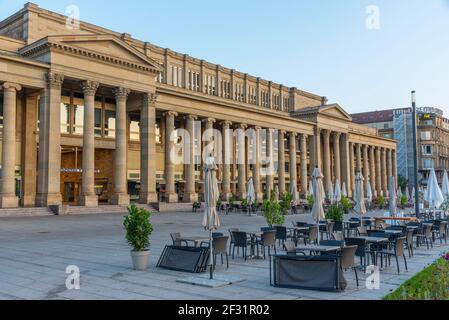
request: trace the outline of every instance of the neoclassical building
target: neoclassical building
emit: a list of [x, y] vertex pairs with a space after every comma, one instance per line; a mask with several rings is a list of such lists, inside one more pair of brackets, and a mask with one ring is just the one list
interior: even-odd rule
[[[269, 81], [132, 38], [130, 34], [114, 32], [88, 23], [72, 21], [65, 16], [45, 10], [29, 2], [22, 10], [0, 22], [0, 97], [1, 171], [0, 208], [68, 205], [94, 207], [100, 204], [127, 205], [131, 200], [148, 204], [163, 202], [173, 203], [180, 202], [190, 203], [202, 197], [203, 187], [201, 163], [179, 164], [170, 161], [170, 151], [185, 140], [171, 138], [175, 129], [183, 129], [190, 133], [189, 145], [197, 147], [203, 145], [202, 132], [212, 128], [224, 133], [229, 129], [254, 129], [257, 147], [245, 137], [222, 135], [223, 144], [246, 146], [244, 150], [257, 149], [256, 155], [276, 163], [276, 173], [263, 175], [260, 163], [219, 164], [218, 176], [222, 198], [228, 198], [233, 194], [245, 198], [247, 180], [252, 176], [258, 198], [278, 185], [280, 192], [288, 191], [293, 179], [303, 195], [306, 191], [314, 167], [322, 168], [326, 191], [337, 181], [345, 183], [351, 196], [356, 172], [360, 171], [377, 195], [387, 193], [389, 176], [397, 174], [395, 141], [380, 136], [377, 129], [353, 123], [351, 117], [337, 104], [328, 104], [325, 97]], [[223, 152], [222, 157], [234, 158], [236, 153], [230, 155]]]

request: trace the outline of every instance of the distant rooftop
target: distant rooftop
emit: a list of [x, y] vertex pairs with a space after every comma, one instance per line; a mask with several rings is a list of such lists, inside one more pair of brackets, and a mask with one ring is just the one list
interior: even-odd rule
[[397, 110], [395, 109], [386, 109], [388, 110], [384, 110], [368, 112], [353, 114], [351, 116], [354, 123], [361, 124], [366, 124], [382, 122], [386, 122], [393, 121], [394, 114], [394, 110]]

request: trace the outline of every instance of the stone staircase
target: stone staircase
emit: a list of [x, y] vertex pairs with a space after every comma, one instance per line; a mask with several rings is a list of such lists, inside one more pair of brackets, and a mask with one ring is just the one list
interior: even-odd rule
[[51, 209], [47, 207], [39, 207], [37, 208], [24, 208], [4, 209], [0, 209], [0, 218], [7, 217], [34, 217], [53, 216], [55, 215]]
[[[80, 206], [68, 206], [64, 211], [64, 215], [82, 215], [105, 214], [127, 214], [127, 208], [122, 206], [114, 205], [100, 205], [100, 206], [93, 208], [84, 207]], [[151, 212], [158, 212], [155, 208], [149, 205], [141, 205], [139, 204], [136, 206], [144, 208]]]

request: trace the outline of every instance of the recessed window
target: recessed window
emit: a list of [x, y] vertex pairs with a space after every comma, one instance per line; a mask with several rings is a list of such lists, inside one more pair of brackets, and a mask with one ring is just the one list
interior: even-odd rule
[[105, 137], [113, 138], [115, 137], [116, 123], [116, 115], [115, 111], [109, 110], [105, 110], [105, 120], [104, 124], [105, 128]]

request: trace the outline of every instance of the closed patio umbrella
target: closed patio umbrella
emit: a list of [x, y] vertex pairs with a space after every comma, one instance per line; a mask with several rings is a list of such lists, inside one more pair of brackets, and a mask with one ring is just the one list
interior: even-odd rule
[[373, 194], [371, 186], [371, 185], [368, 181], [367, 186], [366, 201], [369, 205], [370, 206], [373, 200]]
[[443, 197], [447, 200], [449, 197], [449, 179], [447, 170], [444, 171], [442, 186], [442, 191]]
[[405, 191], [407, 199], [407, 202], [410, 203], [411, 201], [411, 196], [410, 194], [408, 185], [407, 184]]
[[204, 166], [205, 188], [205, 192], [204, 196], [205, 200], [205, 207], [203, 219], [202, 224], [205, 230], [209, 231], [210, 265], [210, 279], [213, 279], [213, 254], [212, 235], [212, 231], [217, 230], [220, 226], [220, 221], [217, 212], [216, 208], [217, 202], [219, 198], [219, 191], [218, 184], [216, 176], [216, 171], [217, 169], [214, 158], [211, 157], [207, 159]]
[[[325, 213], [323, 208], [323, 204], [325, 199], [325, 195], [324, 188], [322, 180], [324, 176], [321, 173], [319, 168], [315, 168], [312, 175], [313, 187], [314, 204], [312, 210], [312, 216], [316, 223], [319, 231], [319, 224], [321, 220], [325, 218]], [[318, 232], [318, 237], [320, 237], [320, 232]]]
[[337, 204], [340, 203], [342, 196], [340, 186], [339, 180], [337, 178], [336, 180], [334, 194], [334, 199]]
[[400, 204], [402, 199], [403, 194], [401, 189], [399, 186], [397, 193], [397, 203]]
[[427, 188], [425, 195], [426, 200], [430, 203], [429, 204], [430, 208], [435, 209], [439, 208], [444, 201], [444, 197], [438, 184], [437, 178], [434, 169], [431, 169]]
[[310, 181], [309, 184], [309, 189], [307, 195], [308, 196], [312, 195], [313, 197], [313, 181]]
[[356, 182], [354, 198], [355, 204], [354, 211], [360, 215], [360, 219], [362, 227], [363, 225], [363, 221], [362, 216], [366, 214], [367, 210], [366, 210], [364, 193], [364, 189], [363, 185], [364, 177], [363, 177], [361, 172], [358, 172], [356, 176]]
[[279, 187], [280, 186], [276, 185], [275, 190], [275, 201], [279, 202], [280, 198], [280, 194]]
[[255, 189], [254, 187], [253, 178], [251, 177], [248, 182], [247, 187], [247, 198], [248, 204], [250, 207], [249, 211], [251, 214], [251, 206], [255, 203], [256, 199]]
[[299, 197], [299, 193], [297, 189], [296, 182], [297, 181], [292, 181], [290, 185], [290, 192], [293, 196], [293, 206], [295, 206], [299, 205], [299, 201], [300, 201]]
[[327, 196], [330, 203], [333, 204], [335, 203], [334, 191], [333, 188], [334, 190], [333, 186], [331, 186], [328, 192], [328, 195]]
[[389, 186], [389, 196], [390, 194], [389, 203], [390, 213], [390, 217], [396, 217], [397, 213], [397, 198], [395, 184], [395, 180], [394, 176], [392, 176], [390, 177]]
[[347, 183], [343, 182], [342, 187], [342, 197], [343, 195], [346, 199], [348, 196], [347, 189], [346, 184]]

